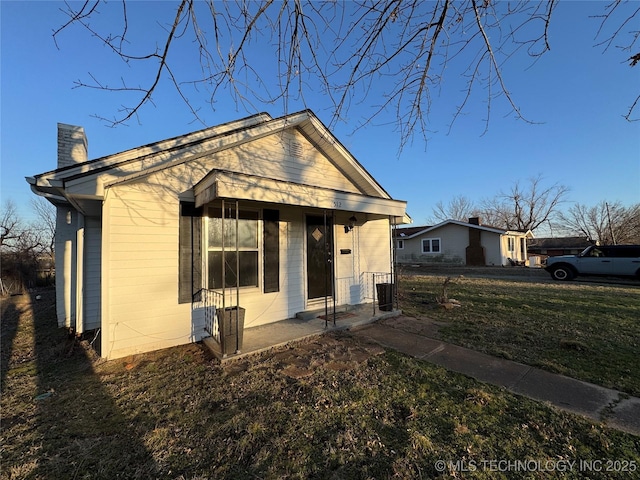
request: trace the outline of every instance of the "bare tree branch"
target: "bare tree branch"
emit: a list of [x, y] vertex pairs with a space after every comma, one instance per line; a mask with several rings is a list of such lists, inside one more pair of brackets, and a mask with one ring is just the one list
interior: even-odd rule
[[[130, 22], [127, 0], [121, 0], [122, 24], [118, 34], [101, 32], [88, 21], [100, 10], [111, 6], [100, 0], [86, 0], [78, 9], [67, 4], [68, 21], [52, 33], [56, 43], [65, 30], [78, 24], [127, 64], [149, 65], [149, 81], [134, 86], [124, 76], [119, 87], [90, 74], [91, 82], [77, 81], [75, 86], [135, 94], [131, 105], [124, 106], [109, 124], [118, 125], [136, 116], [145, 105], [153, 102], [153, 95], [164, 79], [173, 88], [196, 120], [206, 123], [190, 89], [198, 95], [204, 90], [213, 109], [221, 95], [230, 96], [236, 103], [252, 111], [258, 110], [257, 104], [282, 102], [286, 113], [292, 100], [300, 101], [307, 107], [307, 96], [320, 94], [330, 101], [332, 113], [330, 127], [347, 119], [352, 106], [366, 102], [371, 111], [363, 118], [351, 123], [359, 127], [395, 115], [395, 128], [399, 132], [401, 150], [418, 130], [427, 139], [433, 100], [449, 82], [456, 91], [461, 72], [464, 83], [449, 128], [463, 115], [478, 91], [485, 95], [486, 109], [484, 132], [488, 129], [499, 98], [516, 118], [533, 123], [522, 111], [509, 88], [504, 69], [508, 61], [523, 48], [534, 62], [550, 49], [549, 28], [557, 0], [502, 2], [487, 0], [360, 0], [352, 2], [318, 2], [311, 0], [268, 0], [259, 3], [240, 0], [227, 2], [182, 0], [178, 2], [173, 20], [156, 46], [141, 52], [129, 43], [126, 36], [137, 27]], [[625, 2], [615, 1], [606, 6], [598, 33], [606, 50], [613, 45], [628, 52], [636, 43], [639, 33], [631, 29], [639, 8], [630, 10]], [[200, 62], [200, 77], [188, 79], [170, 55], [178, 43], [193, 45]], [[272, 47], [276, 65], [268, 66], [253, 53], [252, 46], [258, 42], [264, 47]], [[624, 117], [630, 120], [638, 105], [639, 96]], [[635, 54], [630, 57], [631, 65], [638, 63]], [[275, 82], [271, 68], [275, 69], [277, 78]]]
[[[602, 19], [596, 34], [596, 38], [607, 35], [605, 32], [609, 24], [613, 23], [613, 31], [594, 46], [604, 46], [604, 53], [612, 46], [627, 53], [631, 52], [636, 46], [640, 37], [640, 31], [636, 17], [640, 16], [640, 7], [635, 8], [633, 12], [627, 11], [620, 12], [621, 5], [629, 5], [628, 1], [615, 0], [605, 6], [605, 13], [595, 17]], [[637, 106], [640, 100], [640, 95], [638, 95], [630, 106], [628, 111], [623, 117], [628, 121], [636, 121], [640, 119], [632, 117]], [[635, 67], [640, 59], [640, 51], [637, 51], [624, 59], [630, 62], [630, 67]], [[625, 43], [618, 43], [625, 33], [628, 39]], [[620, 13], [621, 15], [614, 19], [615, 13]], [[625, 31], [628, 27], [629, 31]]]
[[440, 222], [452, 219], [455, 220], [467, 222], [470, 217], [477, 216], [477, 210], [470, 199], [462, 195], [457, 195], [446, 204], [439, 200], [433, 210], [433, 220], [436, 222]]
[[559, 216], [562, 227], [568, 235], [583, 235], [591, 241], [595, 241], [602, 245], [615, 244], [640, 244], [640, 203], [625, 207], [619, 202], [610, 203], [606, 201], [602, 201], [591, 207], [577, 203]]
[[508, 192], [501, 192], [496, 196], [482, 201], [479, 210], [482, 217], [490, 225], [501, 228], [520, 231], [535, 230], [550, 220], [558, 211], [560, 204], [564, 202], [569, 190], [566, 186], [556, 183], [545, 187], [543, 177], [539, 175], [529, 179], [524, 188], [518, 180]]
[[23, 233], [23, 227], [21, 219], [18, 216], [16, 207], [14, 202], [10, 200], [5, 200], [0, 215], [0, 248], [5, 247], [9, 247], [19, 241]]

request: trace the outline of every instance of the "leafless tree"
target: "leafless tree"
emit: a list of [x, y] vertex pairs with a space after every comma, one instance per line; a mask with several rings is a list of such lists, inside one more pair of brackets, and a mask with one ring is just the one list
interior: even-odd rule
[[55, 221], [51, 209], [44, 200], [32, 203], [38, 219], [28, 224], [19, 216], [16, 206], [11, 200], [6, 200], [0, 213], [0, 278], [3, 291], [22, 291], [37, 284], [41, 278], [40, 273], [45, 270], [51, 274], [54, 263], [53, 252], [53, 235], [55, 231]]
[[36, 220], [32, 226], [32, 229], [37, 232], [40, 237], [40, 241], [44, 248], [47, 255], [49, 255], [53, 262], [55, 240], [56, 220], [56, 215], [55, 208], [46, 200], [42, 197], [36, 197], [31, 200], [32, 208], [36, 215]]
[[437, 202], [436, 206], [433, 210], [433, 219], [440, 221], [451, 219], [462, 221], [466, 221], [471, 217], [479, 216], [483, 224], [499, 228], [522, 231], [534, 230], [542, 226], [556, 216], [569, 191], [568, 187], [558, 183], [550, 184], [546, 183], [542, 175], [530, 178], [525, 182], [518, 181], [506, 192], [502, 191], [492, 197], [485, 198], [476, 203], [462, 195], [456, 196], [446, 204], [441, 201]]
[[[147, 51], [129, 40], [137, 26], [128, 10], [131, 1], [86, 0], [78, 8], [67, 3], [68, 21], [53, 33], [56, 43], [66, 29], [80, 25], [129, 66], [142, 64], [149, 75], [145, 83], [132, 85], [118, 72], [116, 81], [90, 75], [90, 80], [77, 80], [77, 86], [134, 94], [135, 100], [107, 121], [114, 126], [137, 116], [143, 106], [154, 101], [154, 93], [166, 82], [174, 88], [195, 117], [205, 123], [194, 97], [206, 94], [213, 107], [222, 95], [230, 95], [238, 105], [253, 113], [260, 110], [255, 104], [282, 102], [286, 112], [291, 99], [308, 105], [306, 95], [323, 95], [331, 104], [331, 126], [347, 117], [351, 106], [365, 102], [373, 107], [367, 116], [354, 122], [361, 126], [392, 113], [403, 146], [419, 131], [426, 141], [433, 100], [447, 84], [452, 92], [462, 91], [453, 112], [451, 126], [478, 92], [485, 97], [485, 129], [489, 124], [496, 100], [501, 99], [499, 115], [511, 114], [522, 120], [531, 121], [520, 110], [508, 87], [504, 72], [505, 65], [516, 53], [525, 53], [534, 61], [550, 49], [549, 26], [558, 0], [499, 2], [492, 0], [361, 0], [352, 2], [304, 0], [224, 1], [177, 0], [170, 18], [153, 18], [156, 12], [150, 8], [147, 15], [164, 27], [162, 38], [152, 38]], [[605, 50], [612, 47], [620, 48], [633, 67], [640, 57], [632, 51], [638, 39], [638, 32], [634, 25], [640, 9], [636, 3], [614, 0], [603, 7], [598, 35]], [[173, 52], [183, 45], [190, 45], [201, 68], [198, 78], [185, 78], [180, 64], [186, 60]], [[95, 20], [100, 10], [119, 7], [121, 24], [102, 27]], [[272, 47], [273, 66], [264, 61], [264, 47]], [[626, 116], [630, 119], [639, 102], [637, 97]], [[252, 47], [258, 43], [263, 47], [258, 58]]]
[[604, 245], [613, 244], [640, 244], [640, 204], [636, 204], [626, 207], [619, 202], [610, 203], [606, 201], [602, 201], [592, 207], [577, 203], [566, 211], [560, 214], [558, 227], [567, 235], [580, 235]]
[[560, 204], [564, 202], [569, 191], [568, 187], [557, 183], [546, 185], [543, 177], [539, 175], [529, 179], [524, 186], [518, 181], [514, 184], [508, 192], [501, 192], [493, 198], [486, 199], [481, 202], [479, 209], [481, 216], [487, 224], [505, 229], [522, 231], [535, 230], [547, 222], [558, 212]]
[[22, 221], [18, 215], [15, 204], [12, 200], [5, 200], [0, 215], [0, 248], [5, 249], [10, 248], [19, 242], [20, 238], [23, 234], [23, 228]]
[[436, 223], [451, 219], [467, 222], [470, 217], [479, 215], [478, 211], [471, 200], [467, 197], [463, 195], [458, 195], [454, 197], [446, 204], [442, 201], [438, 201], [433, 211], [433, 217], [431, 223]]

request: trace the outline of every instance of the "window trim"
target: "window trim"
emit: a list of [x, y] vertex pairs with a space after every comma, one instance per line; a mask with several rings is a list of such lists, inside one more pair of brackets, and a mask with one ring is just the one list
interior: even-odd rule
[[[256, 224], [256, 232], [257, 248], [239, 247], [238, 252], [257, 252], [256, 272], [257, 284], [253, 285], [240, 286], [240, 290], [260, 290], [264, 284], [263, 273], [263, 261], [264, 256], [263, 245], [263, 232], [264, 224], [263, 220], [262, 209], [239, 206], [239, 211], [257, 213]], [[210, 218], [219, 218], [217, 217], [210, 217], [209, 212], [211, 208], [220, 208], [216, 205], [209, 204], [206, 208], [204, 218], [204, 225], [202, 230], [203, 240], [203, 282], [206, 288], [210, 288], [209, 267], [209, 252], [222, 251], [222, 247], [209, 247], [209, 232]], [[237, 288], [235, 287], [221, 287], [223, 286], [212, 289], [216, 291], [221, 291], [225, 288]], [[235, 218], [224, 219], [235, 223]], [[225, 251], [233, 251], [235, 254], [235, 248], [227, 250], [225, 247]]]
[[396, 242], [396, 246], [397, 250], [403, 250], [404, 248], [404, 239], [397, 239]]
[[[430, 237], [428, 238], [423, 238], [421, 241], [421, 254], [442, 254], [442, 242], [440, 237]], [[434, 240], [438, 242], [438, 250], [436, 251], [433, 250], [433, 244]], [[429, 249], [427, 252], [425, 249], [425, 245], [428, 241]]]

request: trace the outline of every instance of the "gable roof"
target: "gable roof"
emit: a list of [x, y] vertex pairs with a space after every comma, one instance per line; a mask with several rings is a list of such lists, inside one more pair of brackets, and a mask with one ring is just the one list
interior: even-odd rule
[[432, 226], [416, 226], [414, 227], [407, 227], [397, 228], [395, 232], [395, 236], [400, 239], [410, 238], [419, 233], [424, 231], [428, 231]]
[[[75, 181], [102, 174], [128, 165], [134, 171], [121, 180], [126, 181], [134, 177], [138, 178], [155, 172], [236, 146], [290, 128], [295, 128], [339, 168], [364, 194], [384, 198], [392, 198], [383, 188], [333, 135], [309, 109], [274, 119], [266, 112], [195, 132], [146, 145], [115, 154], [73, 165], [67, 166], [27, 178], [28, 182], [37, 189], [51, 187], [64, 189]], [[138, 162], [137, 167], [131, 164]]]
[[[84, 200], [92, 199], [99, 200], [104, 196], [105, 189], [126, 182], [143, 178], [154, 173], [199, 159], [287, 130], [293, 129], [301, 135], [349, 181], [360, 194], [353, 194], [347, 199], [353, 205], [353, 196], [361, 196], [389, 200], [394, 207], [390, 215], [398, 216], [399, 207], [406, 208], [406, 202], [395, 201], [309, 109], [274, 119], [268, 113], [262, 113], [231, 122], [135, 148], [111, 155], [60, 168], [27, 178], [32, 190], [53, 200], [67, 200], [76, 205], [72, 197], [76, 194]], [[79, 185], [88, 183], [93, 186], [91, 192], [78, 193]], [[270, 180], [263, 176], [264, 181]]]
[[491, 227], [487, 227], [451, 219], [450, 219], [433, 226], [429, 226], [404, 228], [398, 228], [396, 231], [396, 237], [403, 237], [407, 239], [414, 238], [436, 230], [447, 225], [455, 225], [487, 231], [492, 233], [503, 234], [507, 232], [504, 230], [498, 229]]
[[532, 248], [557, 249], [585, 248], [592, 245], [596, 244], [596, 242], [592, 241], [585, 237], [546, 237], [542, 238], [537, 238], [530, 241], [527, 246]]
[[456, 225], [479, 230], [502, 235], [522, 235], [531, 236], [530, 231], [528, 232], [511, 231], [494, 227], [474, 224], [452, 219], [448, 219], [434, 226], [421, 226], [400, 228], [396, 229], [395, 234], [396, 238], [408, 239], [415, 238], [434, 231], [448, 225]]

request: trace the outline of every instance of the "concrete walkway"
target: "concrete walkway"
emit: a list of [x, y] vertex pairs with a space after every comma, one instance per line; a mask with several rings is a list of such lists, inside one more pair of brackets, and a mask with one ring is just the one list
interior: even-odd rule
[[449, 370], [461, 373], [490, 384], [501, 386], [512, 392], [551, 404], [561, 409], [586, 416], [594, 420], [603, 422], [608, 426], [640, 436], [640, 399], [623, 393], [560, 375], [554, 374], [516, 362], [490, 356], [486, 354], [443, 342], [434, 338], [437, 327], [431, 322], [403, 316], [398, 316], [351, 329], [352, 334], [372, 340], [384, 346], [441, 366]]

